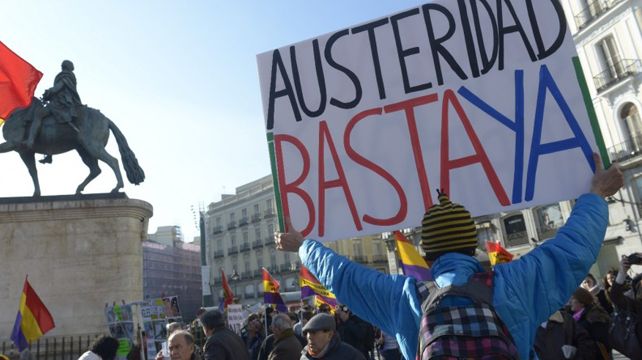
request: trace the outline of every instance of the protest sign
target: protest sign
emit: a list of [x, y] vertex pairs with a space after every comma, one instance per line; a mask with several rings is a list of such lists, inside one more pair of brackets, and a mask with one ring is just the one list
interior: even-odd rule
[[235, 332], [240, 335], [243, 326], [244, 316], [243, 310], [241, 305], [237, 304], [230, 304], [227, 308], [227, 314], [228, 324], [229, 328]]
[[261, 54], [257, 58], [268, 142], [281, 228], [286, 215], [305, 236], [326, 241], [418, 226], [425, 211], [437, 201], [436, 189], [443, 189], [454, 202], [464, 204], [474, 216], [519, 209], [574, 198], [588, 191], [595, 167], [591, 154], [598, 151], [609, 162], [560, 1], [507, 0], [493, 1], [467, 1], [435, 0], [415, 8]]

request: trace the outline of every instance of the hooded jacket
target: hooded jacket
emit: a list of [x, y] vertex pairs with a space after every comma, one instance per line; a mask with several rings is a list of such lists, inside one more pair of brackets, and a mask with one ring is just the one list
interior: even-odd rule
[[[591, 265], [596, 261], [608, 225], [608, 206], [604, 199], [594, 194], [585, 194], [579, 198], [565, 226], [561, 227], [556, 236], [517, 260], [494, 267], [493, 306], [510, 331], [522, 359], [528, 359], [538, 326], [565, 304], [589, 271]], [[415, 278], [401, 275], [388, 275], [352, 262], [316, 241], [309, 239], [304, 241], [298, 252], [302, 262], [339, 301], [347, 306], [358, 316], [390, 334], [395, 334], [401, 350], [406, 359], [415, 359], [422, 311], [420, 299], [417, 295]], [[466, 283], [474, 273], [486, 271], [475, 258], [457, 253], [448, 253], [439, 257], [431, 268], [433, 278], [439, 287], [452, 285], [460, 286]], [[470, 299], [453, 297], [442, 300], [442, 306], [466, 306], [472, 303]]]

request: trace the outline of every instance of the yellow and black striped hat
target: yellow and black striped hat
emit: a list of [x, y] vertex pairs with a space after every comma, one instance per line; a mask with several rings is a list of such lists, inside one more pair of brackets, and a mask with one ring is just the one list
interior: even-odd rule
[[426, 255], [426, 260], [433, 261], [443, 254], [451, 252], [458, 252], [472, 256], [477, 246], [477, 231], [473, 220], [469, 212], [462, 205], [452, 203], [447, 195], [442, 191], [437, 190], [440, 204], [431, 206], [423, 217], [422, 226], [422, 248]]

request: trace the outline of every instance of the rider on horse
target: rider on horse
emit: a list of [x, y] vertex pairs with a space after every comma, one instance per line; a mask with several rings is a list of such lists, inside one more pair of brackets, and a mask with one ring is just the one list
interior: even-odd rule
[[32, 148], [41, 127], [43, 119], [52, 114], [58, 122], [68, 124], [78, 132], [78, 128], [73, 123], [79, 116], [78, 111], [82, 104], [76, 88], [77, 83], [75, 75], [73, 72], [74, 66], [71, 61], [67, 60], [62, 62], [62, 71], [56, 76], [53, 87], [45, 91], [42, 99], [49, 102], [47, 106], [35, 106], [33, 110], [33, 119], [28, 136], [24, 143], [28, 148]]

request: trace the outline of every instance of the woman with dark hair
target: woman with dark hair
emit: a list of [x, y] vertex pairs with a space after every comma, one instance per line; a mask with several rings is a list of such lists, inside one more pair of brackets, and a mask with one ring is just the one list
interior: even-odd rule
[[595, 303], [601, 305], [604, 310], [606, 310], [609, 315], [613, 312], [613, 307], [607, 293], [602, 287], [603, 283], [598, 283], [594, 276], [589, 273], [582, 282], [580, 286], [585, 289], [588, 290], [595, 299]]
[[569, 301], [568, 305], [572, 315], [577, 324], [586, 330], [595, 344], [596, 355], [595, 359], [600, 360], [607, 360], [612, 359], [611, 349], [608, 338], [608, 331], [611, 323], [611, 319], [608, 313], [599, 305], [595, 305], [593, 296], [585, 289], [580, 287], [575, 292]]
[[116, 356], [117, 350], [119, 346], [119, 343], [117, 339], [110, 336], [104, 335], [97, 337], [91, 345], [89, 350], [80, 356], [78, 360], [114, 360]]

